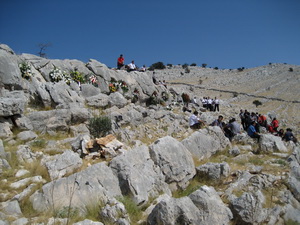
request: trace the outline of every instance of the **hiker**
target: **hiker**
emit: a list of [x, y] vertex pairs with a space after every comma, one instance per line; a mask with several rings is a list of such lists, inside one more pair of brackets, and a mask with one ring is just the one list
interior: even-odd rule
[[257, 138], [258, 140], [260, 139], [260, 135], [258, 133], [255, 128], [256, 122], [257, 121], [252, 121], [250, 125], [247, 130], [248, 135], [252, 138]]
[[276, 131], [274, 132], [279, 132], [277, 130], [279, 126], [279, 121], [275, 118], [274, 117], [271, 123], [271, 125], [273, 132]]
[[292, 132], [292, 129], [291, 128], [287, 128], [285, 133], [282, 139], [283, 140], [288, 142], [289, 141], [294, 141], [292, 142], [297, 143], [297, 139], [296, 138]]
[[231, 141], [234, 136], [240, 133], [241, 133], [241, 129], [240, 124], [238, 124], [235, 118], [233, 118], [229, 121], [229, 125], [228, 123], [224, 128], [224, 132], [226, 137], [228, 137], [230, 141]]
[[213, 102], [214, 102], [214, 109], [215, 113], [217, 110], [219, 113], [219, 98], [218, 100], [216, 96]]
[[137, 70], [137, 68], [133, 60], [132, 61], [129, 65], [128, 63], [128, 72], [135, 71]]
[[194, 113], [190, 116], [189, 121], [189, 125], [191, 129], [200, 129], [202, 124], [203, 126], [205, 123], [198, 118], [198, 111], [194, 111]]
[[124, 65], [124, 59], [122, 54], [121, 54], [117, 61], [117, 69], [120, 70]]
[[258, 122], [260, 126], [267, 128], [267, 120], [266, 116], [265, 116], [261, 114], [259, 114], [258, 118]]
[[223, 120], [223, 116], [221, 115], [219, 115], [218, 119], [217, 119], [211, 123], [211, 126], [219, 126], [223, 131], [223, 126], [222, 122]]
[[144, 65], [138, 70], [141, 72], [145, 72], [146, 70], [146, 66]]
[[157, 79], [155, 73], [156, 72], [153, 72], [152, 79], [154, 84], [157, 84]]

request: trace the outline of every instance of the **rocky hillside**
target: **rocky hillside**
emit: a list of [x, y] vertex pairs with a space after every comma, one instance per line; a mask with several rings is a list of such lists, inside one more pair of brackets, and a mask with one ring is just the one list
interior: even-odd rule
[[[6, 45], [1, 44], [0, 49], [0, 170], [1, 177], [0, 200], [0, 224], [171, 224], [300, 224], [300, 147], [293, 142], [283, 142], [280, 138], [263, 130], [259, 141], [252, 139], [243, 131], [230, 142], [218, 126], [207, 126], [222, 113], [226, 122], [233, 117], [237, 118], [241, 108], [267, 115], [269, 120], [275, 116], [279, 119], [281, 128], [291, 127], [294, 133], [299, 135], [299, 94], [298, 90], [300, 67], [295, 65], [273, 64], [256, 68], [236, 70], [218, 70], [209, 68], [172, 66], [163, 70], [155, 70], [156, 78], [167, 81], [167, 88], [152, 81], [153, 71], [129, 72], [112, 69], [93, 59], [86, 63], [76, 60], [51, 60], [28, 54], [17, 55]], [[188, 122], [191, 112], [183, 111], [182, 92], [199, 100], [206, 95], [221, 98], [221, 112], [212, 112], [191, 103], [188, 109], [201, 111], [201, 118], [207, 125], [196, 131], [189, 128]], [[262, 104], [257, 107], [252, 103], [258, 99]]]

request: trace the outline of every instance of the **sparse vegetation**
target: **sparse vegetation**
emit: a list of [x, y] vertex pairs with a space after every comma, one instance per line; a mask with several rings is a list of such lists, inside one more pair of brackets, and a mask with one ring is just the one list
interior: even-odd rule
[[196, 63], [192, 63], [192, 64], [189, 65], [192, 66], [194, 67], [198, 65]]
[[255, 100], [254, 99], [253, 103], [257, 108], [259, 105], [263, 105], [262, 104], [259, 100]]
[[204, 62], [202, 65], [202, 68], [206, 68], [207, 66], [206, 62], [205, 64]]
[[154, 71], [152, 70], [157, 69], [161, 70], [166, 68], [166, 67], [163, 62], [158, 62], [153, 64], [149, 67], [149, 69], [147, 70]]
[[97, 117], [94, 117], [89, 120], [89, 124], [88, 127], [91, 134], [94, 138], [102, 137], [109, 133], [110, 132], [112, 128], [112, 123], [110, 118], [106, 116], [101, 116]]

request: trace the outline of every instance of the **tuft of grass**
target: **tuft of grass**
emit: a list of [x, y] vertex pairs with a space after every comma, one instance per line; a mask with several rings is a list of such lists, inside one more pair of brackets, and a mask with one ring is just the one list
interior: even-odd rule
[[121, 198], [116, 199], [119, 201], [123, 203], [129, 216], [132, 223], [133, 224], [137, 224], [137, 223], [142, 217], [142, 211], [133, 200], [130, 196], [125, 196]]
[[47, 182], [49, 182], [51, 181], [47, 168], [41, 164], [42, 163], [38, 160], [35, 161], [30, 163], [24, 163], [24, 169], [26, 169], [30, 172], [30, 176], [38, 176], [38, 175], [43, 177]]
[[192, 193], [198, 189], [204, 184], [202, 183], [196, 178], [195, 178], [191, 180], [187, 188], [183, 189], [180, 189], [172, 193], [172, 196], [175, 198], [179, 198], [190, 195]]
[[31, 150], [35, 152], [36, 151], [38, 151], [44, 148], [45, 148], [47, 143], [45, 139], [38, 139], [34, 140], [34, 141], [30, 143]]

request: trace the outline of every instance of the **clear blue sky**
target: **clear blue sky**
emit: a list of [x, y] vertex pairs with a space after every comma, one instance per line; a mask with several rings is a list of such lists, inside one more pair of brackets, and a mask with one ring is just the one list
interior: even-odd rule
[[206, 62], [209, 67], [230, 68], [246, 67], [247, 68], [265, 65], [269, 63], [284, 63], [300, 65], [300, 0], [212, 0], [208, 1], [194, 0], [153, 0], [149, 1], [141, 0], [40, 0], [0, 0], [0, 42], [8, 45], [18, 54], [24, 53], [37, 54], [39, 50], [38, 43], [52, 43], [46, 50], [47, 57], [53, 59], [77, 59], [87, 63], [90, 58], [95, 59], [111, 67], [115, 67], [117, 58], [122, 53], [125, 58], [125, 64], [134, 59], [138, 66], [147, 65], [160, 61], [166, 64], [174, 64], [195, 63], [199, 65]]

